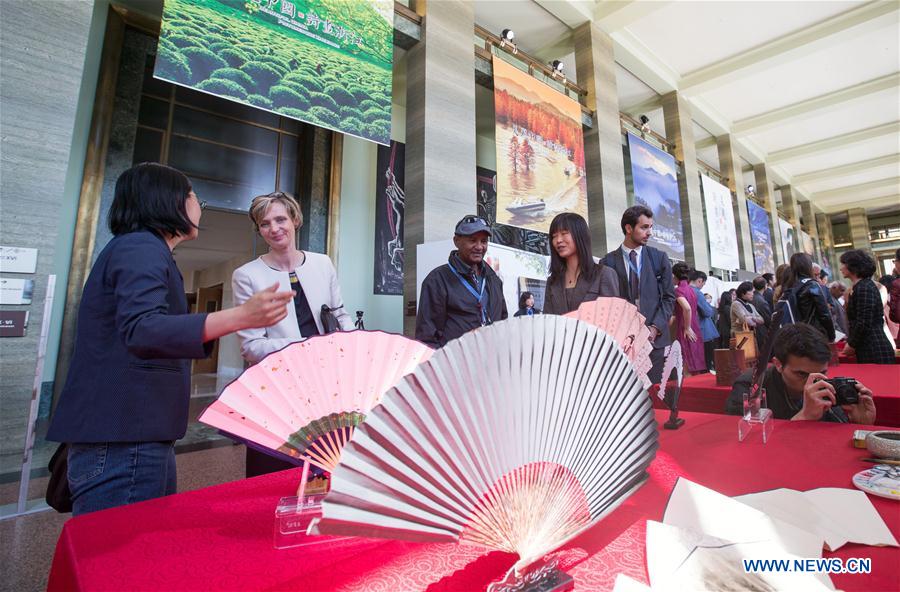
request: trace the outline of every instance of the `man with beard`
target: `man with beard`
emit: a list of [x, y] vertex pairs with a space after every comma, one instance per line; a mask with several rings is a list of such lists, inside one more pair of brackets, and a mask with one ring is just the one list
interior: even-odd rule
[[503, 294], [502, 281], [484, 260], [491, 234], [490, 226], [480, 216], [468, 215], [458, 222], [455, 228], [454, 244], [457, 250], [451, 252], [447, 263], [431, 271], [422, 283], [416, 322], [416, 339], [434, 347], [442, 347], [449, 341], [457, 338], [471, 330], [507, 318], [508, 314]]
[[637, 306], [650, 330], [653, 349], [651, 356], [653, 366], [647, 377], [655, 384], [660, 383], [664, 359], [664, 348], [671, 343], [669, 324], [675, 306], [675, 296], [671, 262], [665, 253], [647, 245], [652, 234], [653, 212], [644, 205], [635, 205], [624, 212], [620, 225], [625, 236], [621, 247], [605, 256], [604, 263], [614, 269], [619, 277], [620, 286], [619, 295]]

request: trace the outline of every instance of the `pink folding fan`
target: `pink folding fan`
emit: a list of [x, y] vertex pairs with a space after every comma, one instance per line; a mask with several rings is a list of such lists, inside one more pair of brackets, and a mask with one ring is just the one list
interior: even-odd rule
[[378, 331], [335, 332], [293, 344], [268, 356], [247, 370], [225, 388], [217, 400], [202, 413], [199, 420], [251, 445], [302, 464], [305, 460], [330, 472], [339, 462], [342, 449], [352, 435], [354, 429], [381, 400], [382, 395], [434, 352], [428, 346], [402, 336]]
[[646, 387], [651, 386], [647, 375], [652, 367], [650, 356], [653, 346], [650, 340], [650, 330], [645, 323], [645, 318], [634, 305], [621, 298], [601, 297], [595, 300], [582, 303], [577, 310], [564, 315], [587, 322], [602, 329], [618, 343], [635, 368], [638, 375]]

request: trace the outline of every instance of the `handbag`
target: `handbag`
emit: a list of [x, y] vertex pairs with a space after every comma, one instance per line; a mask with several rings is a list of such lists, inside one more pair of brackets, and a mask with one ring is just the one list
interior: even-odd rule
[[757, 346], [755, 332], [745, 326], [743, 330], [734, 332], [731, 342], [735, 344], [733, 348], [743, 351], [746, 362], [751, 363], [757, 359]]
[[320, 313], [320, 318], [324, 334], [328, 334], [341, 331], [341, 326], [334, 312], [340, 309], [343, 305], [338, 306], [330, 309], [326, 304], [323, 304]]
[[52, 456], [48, 464], [50, 475], [45, 496], [46, 503], [55, 510], [61, 513], [72, 512], [72, 500], [68, 482], [67, 473], [68, 443], [61, 443]]

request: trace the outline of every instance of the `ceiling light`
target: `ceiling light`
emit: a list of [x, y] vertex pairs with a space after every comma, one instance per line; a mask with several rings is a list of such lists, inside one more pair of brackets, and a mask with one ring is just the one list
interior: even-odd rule
[[514, 42], [515, 35], [513, 30], [507, 28], [502, 30], [500, 37], [501, 39], [500, 48], [511, 47], [510, 51], [514, 54], [517, 54], [518, 51], [517, 46]]
[[549, 64], [551, 68], [553, 78], [561, 80], [565, 84], [567, 79], [563, 73], [565, 65], [561, 60], [555, 60]]
[[652, 130], [649, 125], [650, 119], [647, 115], [643, 114], [639, 118], [641, 125], [640, 129], [642, 133], [648, 133]]

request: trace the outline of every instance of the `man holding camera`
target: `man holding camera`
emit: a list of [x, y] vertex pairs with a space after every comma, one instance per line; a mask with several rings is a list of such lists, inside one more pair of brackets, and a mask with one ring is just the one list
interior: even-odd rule
[[[802, 323], [786, 325], [776, 334], [771, 365], [763, 372], [760, 385], [766, 390], [767, 404], [776, 419], [827, 421], [845, 423], [874, 424], [876, 413], [872, 392], [861, 383], [852, 379], [829, 379], [826, 375], [831, 354], [825, 336], [812, 326]], [[743, 394], [750, 392], [753, 382], [753, 370], [748, 370], [735, 381], [727, 402], [726, 413], [740, 416], [743, 411]]]

